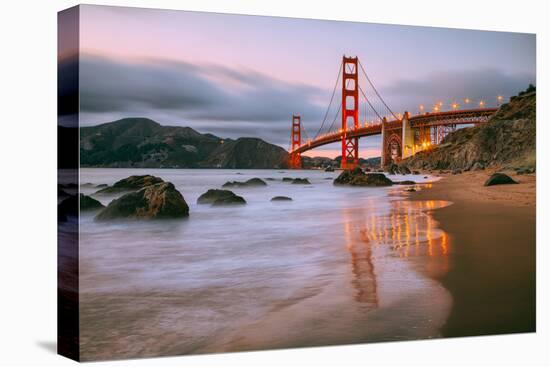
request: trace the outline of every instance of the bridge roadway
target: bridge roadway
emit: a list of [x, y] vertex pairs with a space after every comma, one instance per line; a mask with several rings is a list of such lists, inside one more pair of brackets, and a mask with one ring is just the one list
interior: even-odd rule
[[[492, 115], [497, 111], [497, 108], [482, 108], [478, 109], [470, 109], [446, 111], [420, 114], [408, 117], [412, 128], [420, 128], [451, 125], [455, 125], [474, 124], [487, 122]], [[321, 146], [342, 141], [344, 133], [343, 130], [320, 136], [314, 140], [307, 141], [298, 148], [290, 152], [291, 154], [302, 153]], [[382, 123], [376, 124], [367, 124], [359, 126], [357, 129], [348, 129], [347, 134], [347, 138], [377, 135], [382, 133]], [[402, 128], [402, 120], [394, 120], [385, 122], [385, 131], [397, 130]]]

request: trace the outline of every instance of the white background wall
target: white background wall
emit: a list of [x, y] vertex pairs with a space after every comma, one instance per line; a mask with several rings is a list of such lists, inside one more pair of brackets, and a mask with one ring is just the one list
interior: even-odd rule
[[[71, 1], [53, 0], [32, 2], [11, 0], [2, 2], [0, 16], [0, 251], [0, 366], [65, 366], [74, 363], [55, 354], [56, 320], [56, 12], [78, 3]], [[549, 54], [550, 42], [548, 12], [544, 1], [485, 1], [477, 0], [443, 1], [439, 0], [411, 1], [404, 0], [364, 1], [341, 0], [332, 2], [289, 0], [249, 1], [241, 0], [225, 1], [221, 0], [92, 1], [88, 3], [314, 18], [538, 33], [538, 124], [537, 128], [538, 174], [537, 236], [538, 240], [538, 334], [378, 344], [262, 352], [136, 360], [94, 364], [100, 366], [253, 366], [307, 365], [326, 366], [342, 365], [425, 366], [522, 366], [549, 365], [550, 359], [548, 283], [550, 262], [548, 254], [549, 237], [545, 229], [550, 221], [548, 214], [548, 178], [549, 144], [543, 144], [543, 139], [550, 139], [548, 105]]]

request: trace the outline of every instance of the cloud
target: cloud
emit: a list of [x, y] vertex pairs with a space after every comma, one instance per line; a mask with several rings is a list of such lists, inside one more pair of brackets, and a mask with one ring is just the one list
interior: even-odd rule
[[[276, 79], [267, 74], [244, 68], [238, 69], [215, 64], [199, 64], [149, 59], [131, 62], [126, 62], [85, 54], [80, 58], [80, 120], [82, 125], [93, 125], [131, 116], [147, 117], [166, 125], [190, 126], [201, 132], [209, 132], [225, 138], [230, 137], [253, 136], [262, 138], [272, 143], [288, 147], [291, 115], [299, 112], [310, 138], [315, 134], [323, 117], [331, 91], [331, 85], [325, 90], [305, 84], [288, 82]], [[379, 90], [394, 112], [410, 111], [416, 113], [418, 104], [424, 104], [429, 108], [430, 104], [441, 100], [447, 102], [467, 97], [476, 100], [484, 98], [489, 106], [497, 95], [512, 96], [536, 81], [534, 74], [510, 74], [497, 69], [481, 69], [477, 70], [451, 70], [422, 77], [394, 81]], [[370, 149], [376, 149], [380, 139], [373, 138], [363, 143]], [[367, 93], [376, 106], [380, 107], [371, 91], [362, 83]], [[330, 121], [335, 112], [333, 107], [330, 113]], [[335, 96], [335, 104], [340, 99]]]
[[411, 109], [415, 112], [418, 104], [425, 104], [427, 108], [438, 101], [442, 101], [447, 104], [453, 101], [461, 102], [465, 97], [477, 102], [482, 99], [489, 105], [495, 105], [498, 94], [507, 97], [515, 95], [520, 91], [526, 89], [530, 82], [535, 84], [535, 75], [527, 73], [510, 74], [498, 69], [484, 69], [476, 70], [451, 70], [428, 75], [423, 78], [398, 80], [382, 90], [383, 94], [389, 96], [387, 102], [395, 106], [396, 112], [401, 112], [406, 109]]

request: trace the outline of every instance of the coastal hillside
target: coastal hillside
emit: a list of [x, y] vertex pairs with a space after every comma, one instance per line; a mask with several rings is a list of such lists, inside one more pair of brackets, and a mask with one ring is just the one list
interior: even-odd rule
[[536, 155], [535, 151], [536, 139], [536, 89], [531, 85], [527, 90], [511, 98], [509, 102], [501, 106], [497, 112], [488, 123], [479, 126], [460, 129], [448, 135], [440, 145], [431, 150], [418, 153], [400, 163], [413, 169], [468, 170], [473, 168], [498, 167], [520, 170], [534, 171], [536, 164]]
[[236, 140], [228, 140], [223, 143], [218, 145], [200, 165], [202, 167], [239, 168], [286, 168], [288, 165], [288, 155], [287, 151], [280, 147], [266, 142], [261, 139], [255, 138], [240, 138]]
[[146, 118], [127, 118], [91, 127], [81, 127], [80, 132], [80, 162], [82, 167], [108, 167], [125, 168], [129, 167], [146, 168], [258, 168], [283, 168], [287, 166], [288, 156], [285, 150], [278, 146], [270, 144], [260, 139], [242, 138], [236, 140], [220, 138], [211, 134], [202, 134], [189, 127], [165, 126]]

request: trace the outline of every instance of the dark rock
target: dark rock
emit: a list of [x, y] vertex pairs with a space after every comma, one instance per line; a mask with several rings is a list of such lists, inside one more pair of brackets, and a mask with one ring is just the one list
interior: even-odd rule
[[516, 168], [515, 170], [518, 175], [530, 174], [535, 173], [535, 168], [533, 167], [518, 167], [520, 168]]
[[462, 170], [458, 169], [456, 169], [452, 171], [453, 176], [454, 175], [458, 174], [462, 174]]
[[421, 173], [419, 171], [415, 170], [411, 172], [415, 175], [420, 175]]
[[335, 171], [333, 167], [328, 167], [324, 170], [327, 172], [334, 172]]
[[268, 184], [267, 183], [259, 178], [253, 178], [244, 182], [236, 181], [229, 181], [222, 185], [222, 187], [256, 187], [265, 186]]
[[104, 220], [128, 218], [135, 219], [163, 219], [187, 217], [189, 214], [189, 208], [180, 192], [176, 190], [173, 184], [168, 182], [163, 182], [147, 186], [136, 192], [128, 193], [113, 201], [95, 217], [98, 220]]
[[394, 183], [383, 174], [379, 173], [370, 173], [366, 174], [359, 168], [357, 168], [353, 170], [345, 170], [334, 180], [334, 184], [339, 185], [364, 186], [390, 186]]
[[484, 186], [489, 186], [507, 184], [515, 184], [519, 183], [515, 181], [512, 178], [505, 174], [501, 173], [493, 173], [495, 174], [491, 175], [489, 179], [485, 182]]
[[387, 166], [386, 165], [386, 170], [390, 175], [394, 175], [398, 173], [399, 171], [399, 167], [394, 163], [392, 163]]
[[161, 178], [155, 176], [149, 175], [135, 175], [118, 181], [112, 186], [107, 187], [100, 190], [95, 193], [100, 194], [119, 193], [121, 192], [136, 191], [148, 186], [164, 182]]
[[95, 199], [89, 196], [80, 193], [80, 210], [83, 211], [99, 210], [105, 207], [102, 203]]
[[272, 198], [271, 201], [292, 201], [292, 198], [284, 196], [276, 196]]
[[[197, 204], [211, 204], [219, 200], [221, 204], [226, 198], [230, 202], [232, 198], [237, 196], [236, 194], [229, 190], [209, 189], [206, 193], [202, 194], [197, 200]], [[245, 203], [244, 199], [239, 196], [238, 197]], [[234, 200], [239, 201], [239, 198]]]
[[308, 179], [306, 178], [296, 178], [290, 183], [295, 184], [302, 184], [309, 185], [310, 183]]
[[407, 174], [411, 174], [411, 170], [405, 165], [399, 165], [398, 168], [399, 173], [403, 174], [403, 175]]
[[290, 177], [283, 177], [282, 180], [284, 182], [292, 182], [294, 179]]
[[235, 194], [231, 196], [221, 197], [215, 200], [212, 204], [214, 206], [219, 206], [238, 205], [242, 205], [246, 204], [246, 202], [244, 198]]
[[264, 179], [267, 181], [274, 181], [277, 179], [270, 177]]
[[422, 178], [427, 179], [428, 179], [428, 176], [425, 176]]

